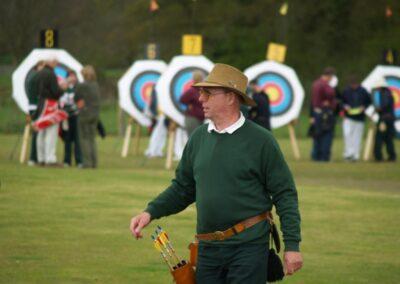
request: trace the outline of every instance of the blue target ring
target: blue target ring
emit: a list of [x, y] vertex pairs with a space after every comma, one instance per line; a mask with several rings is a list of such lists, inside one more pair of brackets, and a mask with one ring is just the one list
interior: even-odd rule
[[155, 71], [144, 71], [146, 72], [139, 73], [131, 83], [130, 91], [131, 99], [134, 104], [140, 111], [144, 111], [145, 107], [150, 103], [151, 93], [161, 74]]
[[292, 105], [294, 100], [293, 89], [291, 85], [287, 79], [280, 74], [273, 72], [266, 72], [259, 74], [256, 78], [258, 84], [264, 91], [268, 95], [270, 102], [270, 108], [272, 116], [282, 115], [290, 109]]
[[188, 67], [184, 69], [175, 74], [171, 81], [170, 88], [170, 95], [173, 103], [176, 108], [183, 114], [186, 110], [186, 105], [180, 103], [180, 98], [184, 92], [192, 86], [193, 82], [193, 72], [198, 71], [202, 72], [205, 77], [208, 73], [207, 71], [198, 67]]

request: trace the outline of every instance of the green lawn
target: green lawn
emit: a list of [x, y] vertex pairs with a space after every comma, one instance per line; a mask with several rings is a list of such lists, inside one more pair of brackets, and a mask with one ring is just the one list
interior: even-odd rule
[[[16, 135], [0, 135], [0, 283], [171, 283], [171, 279], [163, 262], [152, 246], [150, 235], [158, 223], [168, 231], [178, 253], [186, 258], [188, 254], [187, 245], [192, 239], [195, 227], [195, 209], [191, 207], [177, 215], [154, 222], [145, 232], [145, 238], [139, 242], [132, 238], [128, 228], [131, 216], [144, 208], [148, 200], [167, 186], [174, 172], [163, 169], [164, 160], [147, 160], [140, 156], [131, 155], [124, 159], [120, 158], [122, 139], [115, 137], [99, 140], [100, 168], [95, 170], [32, 168], [17, 162], [19, 147]], [[312, 163], [308, 160], [310, 140], [299, 140], [303, 157], [302, 161], [294, 161], [287, 138], [279, 141], [294, 174], [298, 187], [302, 217], [302, 250], [305, 262], [302, 270], [282, 283], [400, 283], [400, 163], [363, 163], [351, 164], [342, 162], [340, 158], [342, 143], [338, 139], [334, 144], [334, 161], [328, 164]], [[10, 154], [15, 144], [18, 150], [10, 161]], [[143, 151], [148, 140], [144, 138], [141, 147]], [[397, 140], [397, 151], [400, 151], [400, 144]]]

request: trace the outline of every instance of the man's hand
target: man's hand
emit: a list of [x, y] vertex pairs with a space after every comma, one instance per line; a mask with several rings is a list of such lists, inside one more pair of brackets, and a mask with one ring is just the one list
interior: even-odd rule
[[137, 239], [142, 238], [141, 230], [148, 225], [151, 221], [151, 215], [147, 212], [142, 212], [142, 213], [136, 216], [131, 219], [130, 228], [130, 230], [133, 236]]
[[285, 275], [291, 275], [302, 267], [303, 263], [303, 259], [301, 253], [299, 252], [289, 251], [284, 253], [284, 259]]
[[26, 115], [25, 119], [26, 117], [26, 124], [28, 124], [32, 122], [32, 117], [30, 115]]

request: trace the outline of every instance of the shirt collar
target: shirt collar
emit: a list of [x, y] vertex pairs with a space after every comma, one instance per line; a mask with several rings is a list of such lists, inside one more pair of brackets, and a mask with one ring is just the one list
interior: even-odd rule
[[207, 131], [210, 133], [212, 132], [210, 131], [214, 131], [217, 133], [221, 134], [226, 133], [231, 134], [233, 133], [242, 126], [245, 122], [245, 118], [241, 112], [240, 111], [240, 116], [238, 120], [236, 122], [224, 129], [219, 131], [217, 130], [214, 123], [210, 120]]

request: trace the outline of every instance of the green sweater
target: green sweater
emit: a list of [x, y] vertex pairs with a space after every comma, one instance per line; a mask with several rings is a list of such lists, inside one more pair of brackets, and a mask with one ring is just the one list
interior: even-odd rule
[[[186, 145], [182, 158], [176, 170], [176, 177], [172, 180], [172, 184], [154, 200], [149, 203], [145, 211], [149, 213], [155, 219], [182, 211], [192, 203], [196, 201], [197, 213], [197, 233], [210, 233], [218, 230], [222, 231], [248, 218], [271, 210], [274, 203], [281, 222], [281, 228], [286, 251], [298, 251], [300, 239], [300, 215], [298, 209], [298, 201], [296, 188], [290, 171], [276, 141], [270, 132], [262, 128], [247, 119], [244, 125], [231, 134], [207, 133], [207, 124], [197, 128]], [[268, 241], [268, 222], [264, 221], [226, 240], [207, 242], [212, 245], [232, 245], [244, 243], [264, 243]]]

